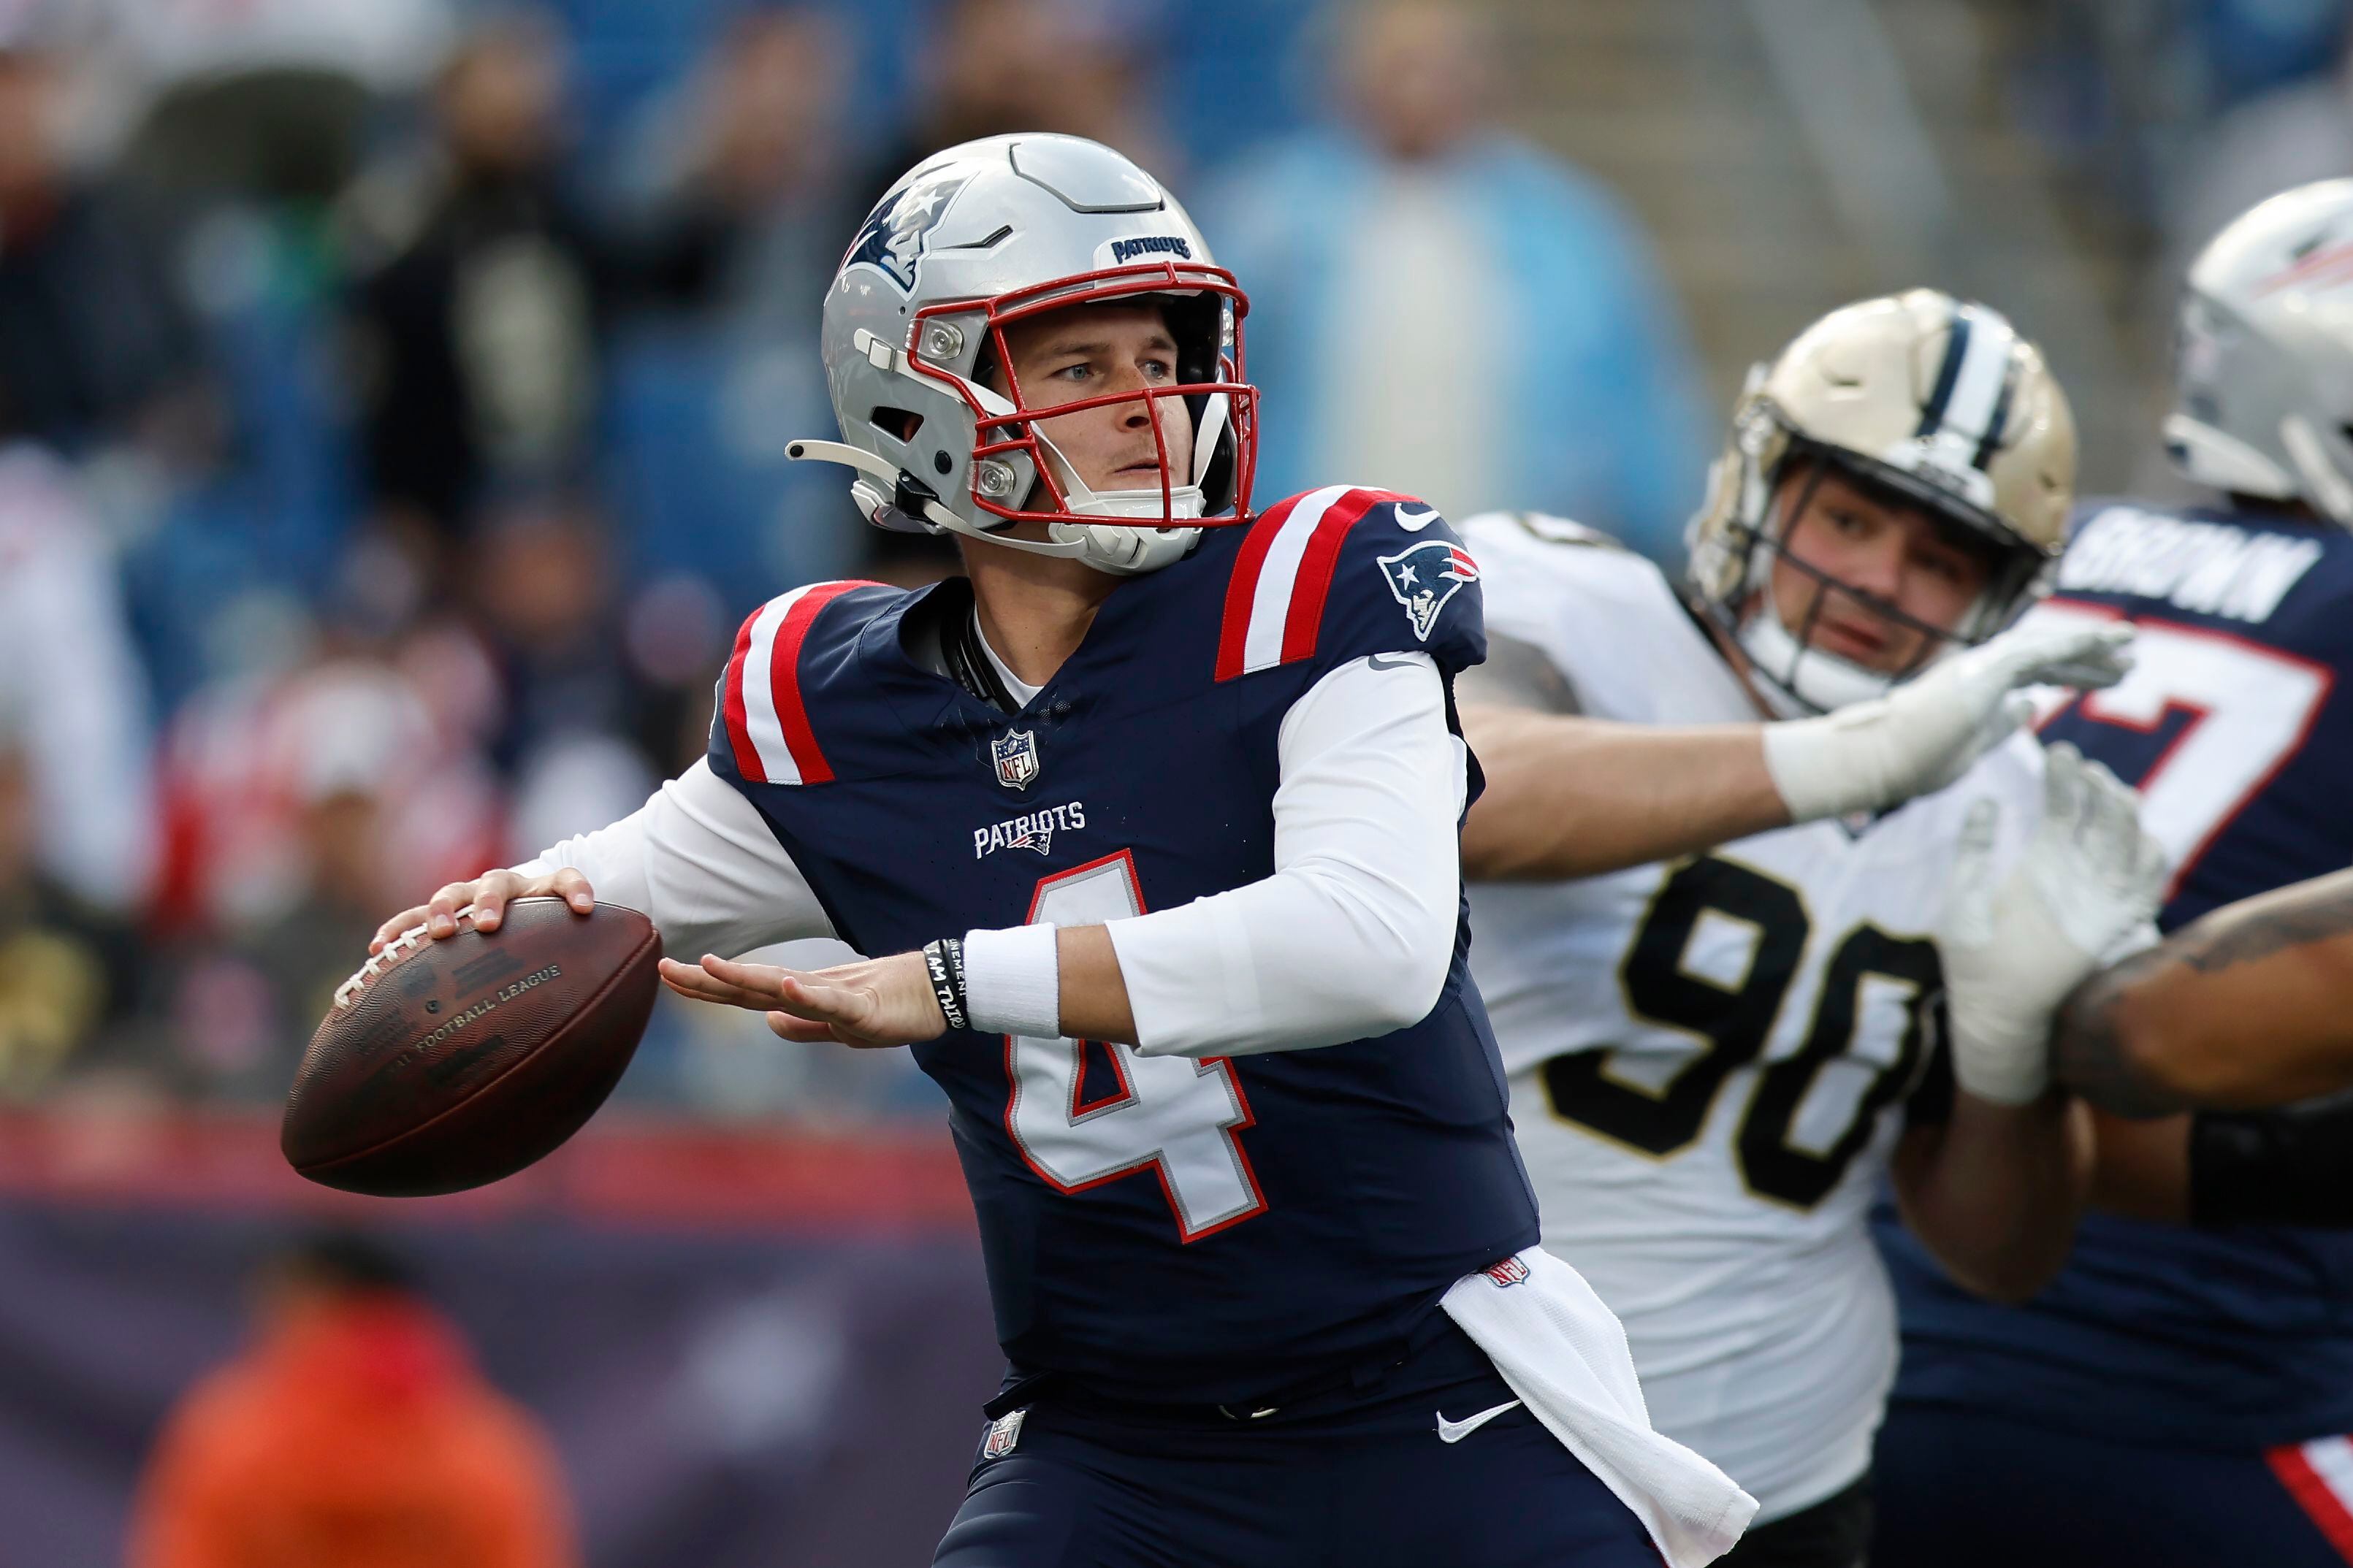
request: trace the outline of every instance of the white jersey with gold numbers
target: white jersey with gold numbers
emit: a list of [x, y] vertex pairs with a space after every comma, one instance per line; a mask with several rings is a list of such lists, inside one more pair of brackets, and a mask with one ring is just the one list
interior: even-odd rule
[[[1571, 882], [1474, 886], [1472, 964], [1511, 1077], [1514, 1128], [1541, 1205], [1545, 1247], [1582, 1271], [1625, 1324], [1655, 1426], [1720, 1465], [1761, 1502], [1760, 1521], [1783, 1517], [1841, 1491], [1865, 1472], [1898, 1345], [1891, 1292], [1866, 1227], [1867, 1211], [1915, 1090], [1922, 1110], [1938, 1100], [1940, 966], [1930, 937], [1968, 805], [1989, 793], [2000, 802], [2000, 853], [2014, 857], [2041, 817], [2041, 748], [2022, 736], [1989, 755], [1955, 786], [1874, 819], [1818, 823], [1757, 835], [1695, 858]], [[1482, 574], [1494, 688], [1463, 681], [1463, 701], [1490, 694], [1616, 721], [1671, 725], [1757, 721], [1758, 708], [1660, 572], [1643, 559], [1558, 520], [1496, 513], [1472, 519], [1461, 531]]]

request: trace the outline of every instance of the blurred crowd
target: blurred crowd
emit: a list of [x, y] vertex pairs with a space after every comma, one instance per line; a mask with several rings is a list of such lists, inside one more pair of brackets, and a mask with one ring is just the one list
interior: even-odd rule
[[[1116, 144], [1174, 184], [1250, 295], [1248, 373], [1266, 392], [1261, 500], [1339, 478], [1419, 493], [1453, 516], [1503, 505], [1572, 514], [1668, 561], [1700, 487], [1713, 423], [1680, 308], [1639, 225], [1602, 184], [1501, 129], [1519, 86], [1484, 10], [1413, 0], [0, 0], [0, 1100], [73, 1091], [277, 1100], [316, 1018], [382, 916], [448, 881], [623, 815], [702, 749], [712, 679], [743, 616], [797, 583], [853, 574], [913, 584], [955, 567], [937, 542], [864, 528], [835, 471], [786, 460], [790, 437], [832, 433], [816, 341], [821, 296], [847, 237], [897, 174], [936, 147], [1007, 130], [1063, 130]], [[2014, 85], [2019, 119], [2128, 218], [2154, 278], [2266, 187], [2353, 169], [2353, 110], [2342, 0], [2137, 0], [2031, 9]], [[931, 1091], [891, 1056], [779, 1049], [750, 1018], [666, 1006], [622, 1096], [716, 1114], [856, 1117], [929, 1109]]]
[[[742, 616], [797, 583], [851, 574], [913, 583], [955, 568], [939, 545], [862, 527], [838, 477], [786, 463], [788, 437], [833, 433], [815, 345], [820, 300], [846, 238], [898, 173], [933, 148], [1013, 129], [1067, 131], [1114, 143], [1174, 182], [1254, 295], [1250, 372], [1272, 399], [1262, 500], [1335, 476], [1420, 490], [1449, 510], [1543, 504], [1668, 548], [1698, 481], [1694, 373], [1680, 324], [1635, 228], [1599, 188], [1494, 128], [1491, 39], [1444, 6], [988, 0], [858, 6], [746, 3], [514, 5], [417, 0], [0, 0], [0, 1100], [69, 1091], [278, 1100], [311, 1028], [379, 920], [440, 884], [625, 814], [703, 748], [712, 682]], [[680, 1007], [661, 1014], [622, 1095], [723, 1114], [865, 1116], [934, 1103], [895, 1058], [779, 1049], [748, 1017]], [[1286, 87], [1267, 86], [1266, 59], [1314, 61]]]

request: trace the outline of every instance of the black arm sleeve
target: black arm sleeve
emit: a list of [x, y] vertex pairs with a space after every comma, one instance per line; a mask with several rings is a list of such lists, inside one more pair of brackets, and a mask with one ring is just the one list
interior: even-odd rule
[[2353, 1227], [2353, 1097], [2341, 1096], [2299, 1107], [2253, 1112], [2199, 1112], [2192, 1119], [2189, 1154], [2189, 1207], [2194, 1224], [2213, 1226], [2250, 1224], [2282, 1224], [2322, 1227]]

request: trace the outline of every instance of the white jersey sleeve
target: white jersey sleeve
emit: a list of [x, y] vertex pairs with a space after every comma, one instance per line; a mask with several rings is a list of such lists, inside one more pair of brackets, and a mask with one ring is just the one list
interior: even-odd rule
[[1387, 1033], [1417, 1023], [1436, 1004], [1452, 960], [1460, 900], [1458, 824], [1467, 785], [1466, 750], [1447, 724], [1445, 687], [1430, 655], [1413, 652], [1360, 658], [1329, 671], [1293, 704], [1278, 732], [1280, 781], [1272, 801], [1274, 875], [1181, 907], [1109, 924], [1144, 1055], [1211, 1056], [1315, 1047]]
[[[1928, 1077], [1939, 1044], [1935, 1003], [1943, 981], [1933, 936], [1963, 817], [1978, 796], [1996, 799], [2003, 863], [2019, 854], [2041, 819], [2040, 744], [2020, 736], [1983, 759], [1957, 785], [1877, 817], [1809, 824], [1759, 835], [1684, 859], [1572, 882], [1472, 887], [1472, 965], [1511, 1077], [1514, 1126], [1544, 1215], [1546, 1247], [1583, 1272], [1624, 1322], [1658, 1429], [1715, 1459], [1777, 1519], [1837, 1492], [1863, 1473], [1896, 1355], [1894, 1304], [1865, 1223], [1910, 1096]], [[1508, 519], [1475, 519], [1462, 529], [1482, 568], [1493, 628], [1535, 645], [1592, 715], [1661, 725], [1757, 721], [1761, 713], [1726, 661], [1654, 567], [1620, 552], [1546, 539]]]
[[679, 778], [667, 782], [638, 811], [607, 827], [562, 841], [514, 869], [528, 877], [568, 868], [579, 869], [598, 899], [638, 910], [653, 921], [668, 955], [691, 963], [707, 952], [732, 958], [776, 942], [836, 934], [815, 894], [751, 802], [700, 760]]

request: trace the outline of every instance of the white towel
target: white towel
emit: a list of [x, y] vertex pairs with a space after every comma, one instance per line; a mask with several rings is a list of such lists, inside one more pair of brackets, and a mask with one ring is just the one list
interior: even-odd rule
[[1441, 1306], [1493, 1363], [1508, 1385], [1549, 1430], [1641, 1519], [1671, 1568], [1703, 1568], [1733, 1547], [1759, 1504], [1710, 1461], [1651, 1428], [1623, 1328], [1576, 1269], [1537, 1247], [1498, 1265], [1460, 1279], [1442, 1299]]

